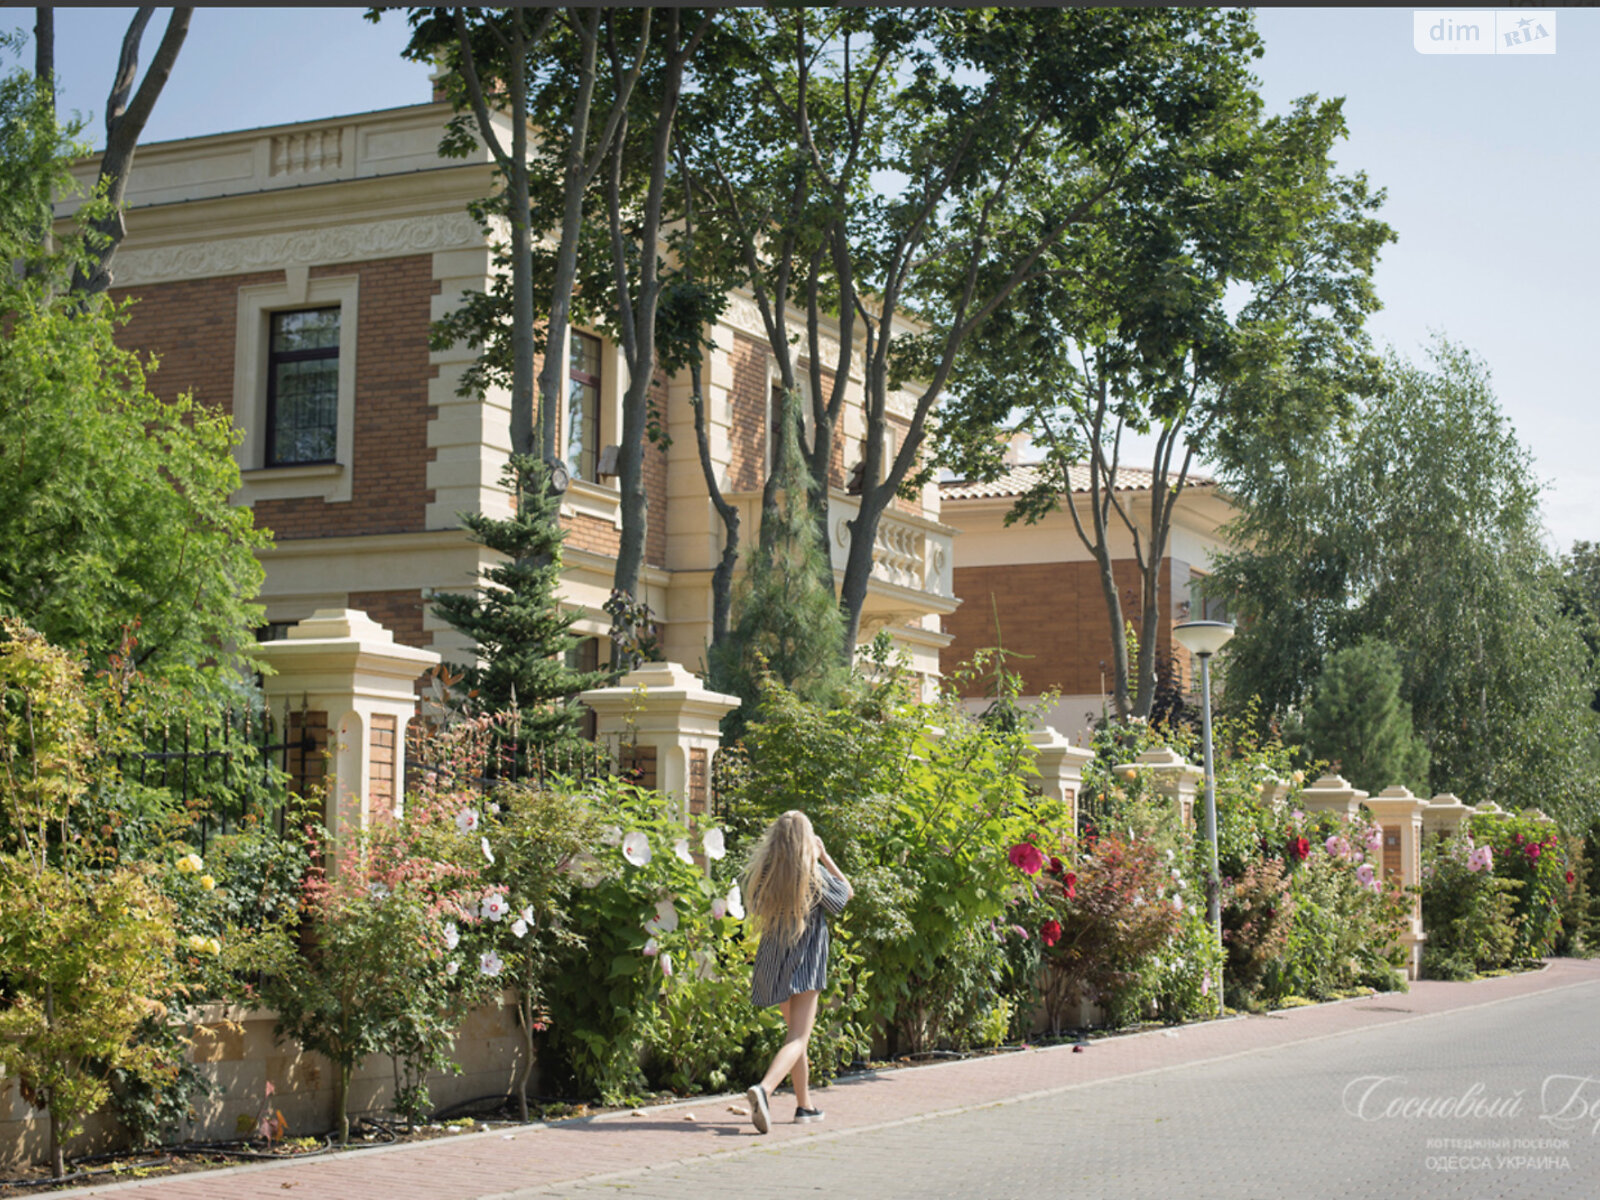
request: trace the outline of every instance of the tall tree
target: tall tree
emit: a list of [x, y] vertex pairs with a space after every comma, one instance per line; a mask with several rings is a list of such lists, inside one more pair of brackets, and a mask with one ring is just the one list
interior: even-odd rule
[[[819, 541], [824, 539], [830, 468], [846, 392], [859, 374], [865, 421], [860, 494], [840, 596], [847, 620], [840, 652], [852, 654], [872, 570], [877, 527], [894, 498], [932, 478], [926, 444], [934, 412], [964, 346], [1019, 289], [1047, 269], [1045, 253], [1092, 222], [1142, 159], [1203, 126], [1209, 113], [1249, 84], [1245, 64], [1257, 44], [1247, 14], [1207, 10], [835, 9], [741, 11], [747, 51], [731, 121], [701, 146], [702, 176], [716, 181], [707, 196], [744, 252], [748, 275], [778, 366], [785, 406], [801, 395], [794, 358], [803, 356], [810, 396], [804, 434]], [[903, 433], [896, 446], [888, 429], [891, 403], [904, 413]], [[790, 312], [806, 326], [798, 357], [791, 349]], [[763, 523], [773, 518], [776, 489], [770, 476], [763, 493]]]
[[778, 516], [771, 538], [754, 550], [736, 588], [733, 625], [727, 638], [711, 650], [711, 677], [716, 687], [741, 697], [746, 703], [734, 719], [742, 725], [759, 702], [762, 676], [767, 673], [804, 699], [827, 703], [837, 696], [848, 677], [836, 653], [842, 625], [842, 613], [833, 599], [831, 563], [815, 542], [806, 487], [807, 467], [800, 447], [798, 414], [791, 410], [785, 419], [777, 452], [779, 481]]
[[[1032, 521], [1063, 506], [1098, 569], [1112, 651], [1114, 709], [1119, 716], [1150, 717], [1157, 689], [1165, 608], [1158, 592], [1175, 510], [1198, 456], [1222, 453], [1243, 430], [1258, 442], [1323, 428], [1349, 406], [1349, 395], [1371, 390], [1380, 372], [1362, 325], [1378, 304], [1370, 282], [1378, 252], [1394, 233], [1374, 215], [1381, 201], [1361, 175], [1339, 177], [1330, 156], [1345, 130], [1340, 101], [1300, 100], [1288, 115], [1262, 120], [1260, 97], [1243, 91], [1209, 125], [1206, 137], [1135, 165], [1128, 185], [1108, 200], [1094, 233], [1054, 249], [1047, 259], [1055, 269], [1021, 286], [1010, 307], [994, 313], [954, 373], [964, 404], [945, 421], [942, 457], [968, 477], [991, 477], [1001, 468], [992, 428], [1012, 424], [1031, 433], [1047, 452], [1039, 484], [1020, 499], [1007, 519]], [[1118, 563], [1129, 547], [1138, 583], [1138, 658], [1130, 664]], [[1128, 470], [1134, 434], [1154, 437], [1146, 463]], [[1073, 486], [1087, 473], [1086, 494]]]
[[[623, 400], [617, 471], [621, 503], [621, 532], [613, 589], [633, 597], [643, 562], [648, 520], [648, 503], [643, 479], [644, 449], [651, 420], [651, 394], [658, 367], [678, 368], [686, 358], [699, 362], [706, 305], [669, 306], [665, 344], [658, 343], [658, 322], [664, 290], [675, 281], [662, 256], [668, 186], [674, 168], [673, 145], [686, 68], [715, 19], [712, 11], [668, 9], [656, 21], [659, 43], [650, 59], [644, 86], [635, 90], [637, 116], [624, 116], [605, 178], [605, 207], [615, 302], [612, 319], [629, 377]], [[606, 18], [605, 43], [613, 90], [622, 95], [632, 68], [622, 47], [629, 41], [617, 32], [627, 10], [612, 10]], [[679, 299], [693, 294], [680, 286]]]
[[6, 336], [0, 340], [0, 614], [18, 616], [58, 645], [80, 649], [94, 666], [102, 668], [134, 629], [133, 662], [149, 676], [205, 689], [218, 677], [207, 665], [235, 658], [261, 616], [253, 601], [263, 575], [253, 552], [270, 543], [270, 535], [254, 530], [250, 511], [228, 504], [239, 483], [230, 419], [184, 397], [168, 402], [150, 393], [145, 376], [153, 365], [118, 347], [113, 337], [123, 311], [103, 296], [68, 296], [69, 281], [98, 261], [92, 243], [112, 206], [104, 195], [88, 197], [74, 227], [46, 247], [37, 236], [48, 223], [53, 197], [72, 194], [71, 160], [85, 151], [56, 126], [52, 105], [27, 75], [15, 74], [0, 82], [0, 259], [24, 268], [0, 273], [0, 312], [6, 313]]
[[[110, 203], [92, 222], [96, 235], [87, 242], [89, 252], [74, 274], [72, 289], [79, 294], [100, 294], [113, 284], [113, 258], [126, 234], [122, 206], [138, 142], [156, 102], [166, 84], [187, 35], [193, 7], [175, 7], [143, 79], [139, 81], [139, 52], [146, 27], [156, 10], [152, 5], [137, 8], [123, 37], [116, 74], [106, 103], [106, 145], [102, 154], [97, 189]], [[36, 78], [53, 83], [55, 73], [53, 12], [41, 7], [36, 28]]]
[[1328, 761], [1356, 787], [1374, 794], [1390, 786], [1403, 785], [1423, 794], [1428, 782], [1428, 749], [1415, 732], [1409, 707], [1401, 697], [1402, 674], [1393, 646], [1375, 639], [1344, 648], [1329, 655], [1311, 691], [1301, 731], [1307, 749], [1315, 758]]
[[535, 458], [515, 454], [506, 467], [506, 487], [519, 499], [516, 511], [503, 519], [467, 512], [461, 518], [475, 540], [503, 556], [503, 561], [485, 571], [485, 586], [475, 592], [438, 594], [434, 612], [472, 640], [482, 663], [467, 668], [463, 684], [480, 712], [518, 711], [520, 741], [534, 751], [562, 746], [576, 738], [578, 714], [573, 695], [604, 682], [604, 673], [575, 671], [566, 664], [565, 655], [578, 641], [569, 631], [578, 614], [563, 610], [556, 595], [561, 569], [560, 547], [564, 536], [554, 515], [560, 499], [548, 486], [548, 469]]
[[1360, 404], [1340, 437], [1308, 439], [1286, 457], [1282, 447], [1247, 446], [1227, 482], [1244, 507], [1232, 540], [1243, 549], [1225, 556], [1213, 580], [1243, 620], [1224, 663], [1227, 694], [1236, 701], [1259, 695], [1268, 714], [1294, 711], [1331, 652], [1370, 637], [1393, 645], [1402, 669], [1402, 694], [1431, 753], [1430, 785], [1470, 800], [1492, 799], [1506, 808], [1537, 805], [1570, 822], [1585, 824], [1600, 807], [1600, 727], [1591, 707], [1594, 683], [1579, 625], [1562, 612], [1556, 566], [1542, 545], [1538, 485], [1530, 459], [1500, 409], [1483, 361], [1440, 336], [1421, 365], [1390, 355], [1388, 392]]
[[[566, 389], [562, 352], [570, 328], [587, 196], [610, 151], [642, 69], [651, 21], [646, 12], [629, 63], [610, 92], [598, 92], [601, 29], [607, 12], [601, 7], [482, 9], [457, 7], [407, 9], [413, 34], [403, 54], [416, 61], [440, 62], [445, 68], [440, 84], [458, 112], [440, 146], [446, 157], [466, 157], [480, 143], [489, 147], [501, 179], [501, 192], [473, 207], [482, 220], [505, 219], [510, 230], [501, 273], [492, 292], [473, 295], [437, 326], [434, 341], [446, 345], [462, 341], [485, 350], [482, 359], [464, 376], [463, 388], [480, 391], [489, 384], [509, 386], [512, 452], [557, 461], [557, 416]], [[533, 365], [542, 353], [536, 405]], [[368, 17], [377, 21], [383, 10], [372, 9]]]

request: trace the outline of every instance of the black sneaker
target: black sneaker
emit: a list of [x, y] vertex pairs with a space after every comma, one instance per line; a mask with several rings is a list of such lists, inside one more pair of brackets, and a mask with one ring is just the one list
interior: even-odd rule
[[758, 1083], [747, 1090], [746, 1097], [749, 1104], [751, 1121], [758, 1133], [767, 1134], [770, 1127], [770, 1116], [768, 1098], [764, 1088]]
[[820, 1109], [800, 1107], [797, 1106], [794, 1121], [801, 1124], [822, 1121], [825, 1115]]

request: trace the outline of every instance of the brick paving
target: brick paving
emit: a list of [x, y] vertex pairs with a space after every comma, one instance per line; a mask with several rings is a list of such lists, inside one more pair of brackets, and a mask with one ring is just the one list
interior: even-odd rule
[[[1422, 982], [1410, 992], [1106, 1039], [1079, 1053], [1056, 1047], [855, 1077], [818, 1092], [827, 1122], [803, 1127], [786, 1123], [793, 1099], [777, 1098], [773, 1133], [761, 1138], [727, 1108], [742, 1097], [711, 1097], [651, 1110], [641, 1118], [623, 1114], [277, 1164], [67, 1191], [62, 1197], [129, 1192], [172, 1200], [298, 1196], [352, 1200], [485, 1200], [534, 1195], [695, 1197], [788, 1195], [798, 1190], [869, 1196], [967, 1196], [983, 1200], [1055, 1190], [1110, 1197], [1161, 1194], [1236, 1196], [1355, 1196], [1391, 1178], [1405, 1195], [1600, 1195], [1600, 1142], [1586, 1127], [1574, 1135], [1570, 1169], [1482, 1186], [1484, 1177], [1422, 1166], [1426, 1148], [1416, 1124], [1363, 1125], [1339, 1111], [1339, 1091], [1375, 1061], [1404, 1061], [1427, 1096], [1455, 1086], [1464, 1064], [1475, 1064], [1491, 1089], [1522, 1066], [1577, 1055], [1572, 1068], [1600, 1078], [1592, 1021], [1574, 1034], [1572, 1013], [1593, 1014], [1600, 961], [1557, 960], [1540, 972], [1470, 983]], [[1237, 1178], [1236, 1163], [1250, 1163], [1251, 1179]]]

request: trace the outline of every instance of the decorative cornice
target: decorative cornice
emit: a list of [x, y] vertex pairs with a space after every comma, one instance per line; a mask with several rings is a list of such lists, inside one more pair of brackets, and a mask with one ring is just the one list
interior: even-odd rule
[[114, 284], [121, 287], [216, 277], [279, 269], [293, 265], [311, 266], [487, 246], [482, 228], [470, 216], [457, 212], [326, 227], [288, 233], [261, 235], [146, 249], [124, 249], [114, 260]]

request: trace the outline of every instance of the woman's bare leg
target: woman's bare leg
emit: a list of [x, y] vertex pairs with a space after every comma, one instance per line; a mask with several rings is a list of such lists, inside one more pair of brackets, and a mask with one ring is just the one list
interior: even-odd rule
[[818, 991], [811, 990], [793, 995], [779, 1005], [788, 1029], [784, 1043], [775, 1055], [761, 1084], [769, 1096], [787, 1075], [792, 1075], [797, 1105], [809, 1108], [809, 1074], [806, 1050], [817, 1012]]

